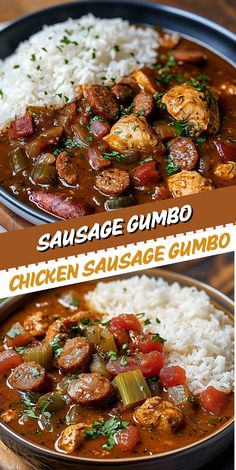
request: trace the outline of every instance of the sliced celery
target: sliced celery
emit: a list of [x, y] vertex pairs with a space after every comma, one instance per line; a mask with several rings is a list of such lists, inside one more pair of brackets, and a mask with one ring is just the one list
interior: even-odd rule
[[101, 349], [105, 352], [113, 351], [117, 352], [117, 349], [115, 341], [113, 334], [109, 331], [107, 329], [103, 328], [101, 331], [100, 339], [100, 343]]
[[123, 403], [125, 407], [130, 407], [134, 406], [143, 401], [147, 398], [151, 397], [151, 392], [141, 371], [141, 370], [137, 369], [137, 370], [125, 372], [117, 375], [115, 379], [115, 383], [117, 387]]
[[48, 344], [41, 343], [38, 345], [27, 348], [26, 349], [24, 354], [24, 358], [25, 362], [31, 362], [33, 361], [39, 364], [47, 370], [51, 370], [50, 369], [52, 365], [53, 352], [52, 347]]

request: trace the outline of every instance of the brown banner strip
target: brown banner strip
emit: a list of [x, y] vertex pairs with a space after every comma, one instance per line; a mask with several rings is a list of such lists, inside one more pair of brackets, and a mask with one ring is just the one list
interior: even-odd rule
[[[144, 205], [135, 206], [117, 211], [97, 214], [76, 219], [47, 224], [31, 228], [8, 233], [4, 233], [0, 235], [0, 269], [7, 269], [40, 262], [79, 254], [137, 242], [203, 229], [236, 222], [236, 211], [234, 203], [236, 199], [236, 186], [233, 186], [209, 192], [201, 193], [195, 195], [149, 203]], [[115, 237], [111, 235], [108, 239], [95, 240], [81, 244], [59, 248], [58, 247], [42, 252], [37, 251], [38, 239], [47, 232], [53, 236], [57, 231], [61, 231], [74, 229], [76, 230], [85, 225], [91, 228], [96, 223], [101, 225], [107, 221], [113, 221], [118, 218], [125, 219], [124, 228], [124, 235]], [[155, 211], [160, 212], [176, 206], [181, 207], [187, 204], [191, 205], [193, 212], [192, 218], [188, 222], [175, 225], [163, 226], [161, 225], [154, 229], [141, 231], [139, 230], [132, 234], [127, 232], [126, 225], [132, 215], [146, 215]]]

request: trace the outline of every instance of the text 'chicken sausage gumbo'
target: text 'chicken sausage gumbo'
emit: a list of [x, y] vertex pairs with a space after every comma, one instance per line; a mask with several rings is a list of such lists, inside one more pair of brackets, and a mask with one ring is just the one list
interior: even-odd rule
[[185, 369], [177, 365], [165, 366], [165, 340], [158, 332], [158, 319], [155, 333], [147, 333], [142, 329], [151, 321], [141, 313], [116, 315], [108, 322], [103, 321], [101, 315], [89, 310], [84, 297], [89, 287], [81, 285], [72, 290], [65, 288], [42, 294], [15, 314], [2, 328], [2, 345], [0, 355], [0, 418], [14, 430], [29, 440], [59, 452], [93, 458], [115, 458], [151, 455], [184, 447], [212, 434], [233, 416], [233, 393], [227, 394], [212, 386], [195, 395], [190, 392]]
[[151, 68], [141, 68], [112, 86], [98, 85], [77, 86], [77, 98], [60, 109], [29, 106], [25, 116], [16, 118], [0, 135], [0, 183], [18, 198], [62, 219], [73, 218], [95, 212], [116, 209], [146, 202], [155, 201], [206, 191], [236, 183], [236, 122], [235, 117], [236, 85], [233, 66], [206, 49], [183, 38], [177, 43], [168, 35], [162, 34], [162, 44], [158, 50], [158, 62]]

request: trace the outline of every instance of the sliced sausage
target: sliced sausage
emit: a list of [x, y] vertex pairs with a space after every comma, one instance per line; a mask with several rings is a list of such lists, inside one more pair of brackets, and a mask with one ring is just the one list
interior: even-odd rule
[[192, 170], [196, 165], [198, 161], [199, 157], [196, 146], [190, 138], [184, 137], [180, 137], [174, 139], [169, 142], [169, 155], [175, 167], [179, 168], [183, 170]]
[[132, 88], [126, 85], [121, 84], [117, 84], [113, 86], [111, 90], [114, 95], [118, 101], [122, 103], [122, 104], [125, 103], [131, 99], [132, 99], [133, 93], [133, 92]]
[[36, 204], [41, 208], [46, 211], [57, 216], [62, 219], [71, 219], [83, 216], [91, 213], [91, 208], [86, 204], [81, 202], [76, 198], [57, 193], [39, 191], [35, 191], [30, 195], [30, 200]]
[[71, 398], [81, 405], [101, 407], [108, 405], [112, 400], [114, 396], [114, 390], [110, 382], [107, 378], [96, 373], [89, 373], [85, 374], [80, 374], [77, 379], [73, 380], [68, 387], [68, 393]]
[[63, 152], [58, 155], [56, 162], [56, 169], [61, 179], [62, 179], [69, 185], [74, 186], [78, 183], [78, 179], [79, 169], [74, 160], [73, 157], [68, 157], [70, 156], [66, 153], [68, 152]]
[[45, 387], [46, 381], [46, 373], [45, 369], [35, 362], [26, 362], [28, 363], [23, 363], [16, 368], [11, 376], [9, 380], [10, 383], [13, 388], [25, 392], [29, 391], [36, 392], [41, 390]]
[[80, 337], [76, 337], [67, 341], [65, 345], [62, 353], [58, 359], [58, 364], [64, 373], [68, 373], [68, 374], [77, 372], [78, 373], [84, 371], [89, 365], [92, 359], [92, 347], [88, 340], [85, 338]]
[[135, 96], [133, 103], [135, 104], [133, 111], [134, 114], [145, 116], [147, 119], [151, 117], [154, 111], [155, 107], [155, 102], [153, 97], [152, 94], [142, 92]]
[[168, 177], [167, 180], [168, 187], [171, 192], [173, 197], [178, 197], [208, 191], [213, 189], [213, 185], [211, 181], [200, 174], [196, 171], [181, 171], [181, 172]]
[[114, 169], [106, 170], [100, 175], [96, 176], [96, 186], [98, 190], [107, 195], [118, 196], [124, 193], [129, 187], [131, 183], [130, 177], [128, 172], [124, 170]]
[[183, 64], [187, 63], [197, 65], [204, 65], [207, 60], [207, 57], [203, 52], [190, 50], [179, 50], [181, 49], [174, 51], [171, 52], [171, 55], [175, 57], [175, 58], [179, 64]]
[[119, 110], [119, 106], [117, 101], [113, 94], [109, 88], [102, 85], [93, 85], [88, 88], [88, 101], [93, 113], [102, 117], [109, 120], [115, 120], [118, 118]]

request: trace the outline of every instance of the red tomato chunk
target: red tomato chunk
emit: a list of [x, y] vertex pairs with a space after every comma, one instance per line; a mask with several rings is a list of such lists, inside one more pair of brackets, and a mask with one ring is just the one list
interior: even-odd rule
[[18, 353], [12, 349], [8, 349], [1, 352], [0, 353], [0, 373], [4, 373], [10, 370], [15, 368], [19, 365], [24, 362], [23, 357]]
[[109, 361], [106, 367], [109, 372], [114, 376], [124, 372], [140, 369], [145, 377], [149, 378], [156, 375], [159, 375], [160, 370], [164, 364], [164, 354], [157, 351], [153, 351], [145, 354], [143, 353], [136, 354], [135, 356], [124, 357], [126, 356], [120, 357], [116, 360], [109, 360]]
[[163, 367], [160, 372], [159, 376], [161, 382], [164, 386], [169, 387], [185, 384], [186, 380], [186, 373], [184, 369], [182, 367], [178, 366], [170, 366], [168, 367]]
[[135, 350], [135, 349], [139, 351], [144, 353], [148, 353], [153, 351], [157, 351], [162, 352], [164, 347], [163, 343], [159, 341], [155, 341], [155, 335], [147, 333], [140, 335], [136, 335], [131, 332], [130, 336], [132, 341], [131, 348]]
[[158, 172], [156, 168], [156, 162], [154, 161], [149, 161], [151, 162], [144, 163], [136, 168], [134, 172], [134, 176], [135, 184], [142, 186], [148, 186], [156, 183], [159, 178], [159, 176]]
[[210, 385], [207, 389], [202, 392], [199, 396], [199, 402], [200, 404], [206, 411], [215, 415], [219, 415], [223, 409], [226, 403], [227, 397], [227, 395], [223, 392], [217, 389]]
[[122, 314], [112, 319], [109, 328], [112, 334], [113, 333], [120, 330], [131, 331], [129, 330], [140, 332], [142, 331], [142, 327], [141, 324], [135, 314]]
[[9, 133], [11, 138], [16, 139], [22, 137], [28, 136], [34, 133], [33, 117], [30, 113], [26, 113], [23, 117], [19, 118], [16, 119], [11, 125], [9, 129]]
[[214, 141], [215, 146], [219, 154], [224, 162], [231, 161], [236, 161], [236, 143], [234, 142], [228, 142], [218, 141]]
[[122, 430], [118, 432], [115, 436], [116, 441], [121, 450], [125, 452], [129, 452], [133, 450], [133, 449], [140, 440], [139, 432], [138, 431], [136, 427], [132, 425], [131, 425], [126, 429]]

